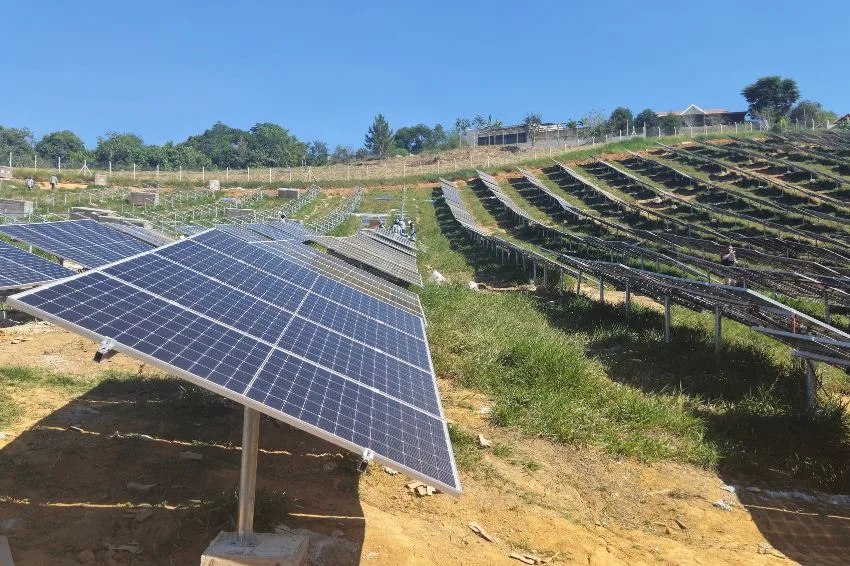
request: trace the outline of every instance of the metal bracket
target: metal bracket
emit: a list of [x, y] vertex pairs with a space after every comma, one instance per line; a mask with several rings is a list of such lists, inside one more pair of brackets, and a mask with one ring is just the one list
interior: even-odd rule
[[366, 448], [363, 452], [360, 463], [358, 466], [358, 472], [363, 473], [367, 470], [369, 464], [373, 461], [375, 454], [373, 450]]
[[112, 339], [107, 338], [102, 341], [92, 360], [97, 363], [100, 363], [107, 360], [117, 354], [118, 352], [113, 349], [116, 344], [116, 342]]

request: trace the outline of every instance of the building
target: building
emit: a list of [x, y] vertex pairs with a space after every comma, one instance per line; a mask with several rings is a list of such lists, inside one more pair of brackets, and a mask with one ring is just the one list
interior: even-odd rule
[[848, 113], [836, 119], [835, 124], [836, 126], [843, 127], [850, 127], [850, 113]]
[[[529, 144], [533, 141], [529, 129], [525, 124], [520, 124], [485, 130], [470, 129], [466, 131], [467, 142], [471, 145], [483, 146], [492, 145], [516, 145]], [[576, 136], [570, 133], [565, 124], [545, 123], [538, 126], [534, 137], [535, 143], [561, 141]]]
[[698, 126], [743, 123], [746, 119], [747, 111], [729, 111], [725, 109], [704, 109], [694, 104], [692, 104], [682, 111], [656, 112], [657, 116], [661, 118], [673, 115], [680, 117], [684, 126]]

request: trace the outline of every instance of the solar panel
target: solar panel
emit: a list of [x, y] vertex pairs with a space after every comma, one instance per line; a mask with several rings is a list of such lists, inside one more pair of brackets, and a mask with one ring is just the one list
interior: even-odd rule
[[273, 240], [292, 241], [302, 242], [308, 239], [309, 230], [303, 227], [302, 223], [294, 222], [271, 222], [267, 223], [256, 223], [241, 225], [250, 230]]
[[187, 236], [198, 234], [210, 228], [196, 225], [180, 225], [175, 228], [176, 231]]
[[355, 290], [321, 274], [217, 230], [210, 231], [9, 299], [9, 305], [99, 341], [112, 340], [114, 350], [127, 354], [355, 452], [374, 451], [375, 459], [456, 495], [461, 490], [430, 358], [423, 319]]
[[269, 241], [271, 238], [262, 235], [241, 225], [218, 224], [213, 227], [218, 230], [241, 239], [247, 242], [264, 241]]
[[421, 286], [422, 280], [416, 262], [416, 258], [383, 245], [375, 243], [369, 237], [356, 235], [349, 237], [314, 236], [310, 240], [318, 243], [341, 256], [411, 284]]
[[29, 253], [7, 243], [0, 241], [0, 291], [12, 289], [19, 289], [74, 275], [73, 271], [33, 254]]
[[98, 267], [151, 249], [151, 245], [132, 237], [110, 229], [93, 220], [77, 220], [31, 224], [0, 226], [0, 232], [12, 238], [26, 243], [64, 259], [68, 259], [88, 268]]
[[173, 239], [159, 233], [131, 224], [113, 223], [103, 223], [110, 228], [134, 237], [142, 241], [150, 244], [154, 246], [159, 246], [164, 245], [173, 241]]
[[303, 266], [341, 282], [361, 292], [388, 303], [424, 318], [424, 316], [418, 295], [370, 273], [355, 267], [329, 254], [322, 253], [306, 245], [297, 242], [287, 241], [277, 241], [273, 242], [254, 242], [253, 245], [260, 246], [265, 250], [282, 256]]
[[362, 232], [377, 241], [386, 242], [392, 242], [396, 248], [404, 250], [415, 255], [417, 248], [415, 242], [400, 234], [393, 233], [392, 231], [385, 228], [374, 228], [372, 229], [362, 230]]

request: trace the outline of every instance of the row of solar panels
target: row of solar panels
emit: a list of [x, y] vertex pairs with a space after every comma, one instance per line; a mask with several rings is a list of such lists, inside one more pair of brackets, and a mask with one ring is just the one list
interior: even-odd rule
[[690, 309], [719, 311], [725, 316], [749, 326], [753, 329], [773, 337], [799, 350], [808, 347], [802, 353], [819, 354], [822, 362], [850, 365], [850, 334], [840, 330], [750, 289], [703, 282], [646, 271], [612, 262], [586, 260], [563, 254], [556, 254], [558, 260], [554, 261], [535, 252], [522, 248], [497, 236], [484, 233], [466, 209], [457, 189], [452, 182], [441, 179], [440, 184], [445, 200], [455, 220], [477, 240], [532, 260], [545, 266], [573, 274], [581, 273], [623, 288], [627, 287], [660, 301], [671, 300]]
[[249, 242], [214, 229], [8, 298], [10, 306], [52, 322], [262, 412], [357, 453], [374, 452], [375, 459], [456, 495], [461, 490], [434, 374], [422, 316], [363, 291], [363, 286], [378, 285], [375, 279], [293, 240]]

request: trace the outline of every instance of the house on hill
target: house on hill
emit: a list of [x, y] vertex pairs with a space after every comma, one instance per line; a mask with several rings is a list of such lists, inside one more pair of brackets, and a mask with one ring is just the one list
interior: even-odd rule
[[744, 122], [747, 111], [729, 111], [725, 109], [704, 109], [694, 104], [681, 111], [655, 112], [659, 118], [675, 115], [680, 117], [684, 126], [709, 126], [722, 124], [726, 125]]
[[838, 118], [837, 118], [834, 124], [839, 127], [850, 127], [850, 113], [848, 113]]

